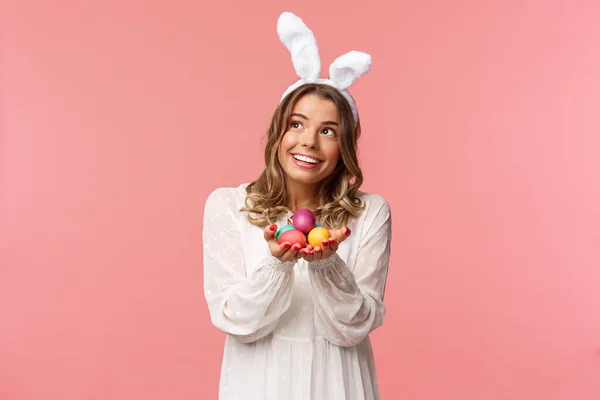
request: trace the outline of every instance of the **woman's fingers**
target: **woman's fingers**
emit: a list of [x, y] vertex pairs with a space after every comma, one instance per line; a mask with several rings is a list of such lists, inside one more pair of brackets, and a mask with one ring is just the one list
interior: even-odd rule
[[277, 255], [273, 254], [277, 257], [282, 261], [292, 261], [296, 259], [299, 251], [302, 247], [298, 244], [293, 245], [287, 241], [282, 244], [277, 248]]
[[348, 238], [351, 234], [351, 233], [350, 229], [346, 226], [341, 229], [333, 231], [332, 232], [330, 239], [331, 239], [335, 240], [338, 244], [342, 242]]
[[301, 250], [302, 246], [298, 244], [294, 244], [288, 252], [287, 256], [289, 256], [291, 261], [291, 259], [296, 259], [300, 250]]
[[309, 244], [304, 248], [299, 251], [299, 254], [302, 259], [303, 258], [308, 261], [312, 261], [314, 257], [314, 250], [310, 244]]
[[279, 258], [283, 257], [286, 253], [292, 247], [290, 243], [286, 242], [285, 242], [281, 244], [275, 243], [271, 243], [269, 247], [273, 256]]
[[342, 230], [345, 237], [349, 237], [351, 235], [351, 231], [347, 226], [342, 229]]
[[290, 242], [286, 242], [279, 244], [276, 240], [277, 225], [273, 224], [272, 225], [266, 226], [264, 230], [264, 238], [267, 242], [272, 255], [278, 258], [282, 261], [291, 261], [298, 258], [298, 252], [301, 248], [301, 246], [297, 244], [293, 246]]
[[329, 250], [333, 253], [337, 251], [339, 244], [339, 242], [338, 241], [333, 239], [329, 239], [328, 244]]
[[303, 254], [302, 257], [307, 261], [313, 261], [314, 257], [314, 255], [309, 252], [305, 250], [303, 250]]
[[319, 246], [318, 246], [314, 248], [314, 253], [313, 251], [314, 256], [313, 260], [318, 260], [322, 259], [323, 255], [323, 249]]
[[277, 228], [278, 227], [274, 224], [265, 227], [264, 232], [264, 239], [268, 242], [274, 242], [275, 240]]

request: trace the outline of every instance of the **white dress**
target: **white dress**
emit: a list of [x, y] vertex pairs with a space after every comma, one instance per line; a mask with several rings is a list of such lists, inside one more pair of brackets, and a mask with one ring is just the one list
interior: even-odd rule
[[[213, 324], [226, 334], [219, 389], [219, 400], [369, 400], [380, 399], [369, 333], [382, 324], [385, 313], [383, 300], [390, 253], [391, 229], [390, 206], [380, 195], [358, 192], [367, 205], [361, 215], [347, 221], [352, 235], [339, 245], [338, 252], [324, 260], [309, 262], [303, 260], [283, 263], [271, 255], [264, 237], [264, 229], [250, 224], [240, 209], [244, 204], [246, 183], [234, 188], [219, 188], [210, 194], [205, 205], [203, 234], [204, 248], [204, 291]], [[277, 221], [278, 226], [285, 225], [292, 215], [291, 211]]]

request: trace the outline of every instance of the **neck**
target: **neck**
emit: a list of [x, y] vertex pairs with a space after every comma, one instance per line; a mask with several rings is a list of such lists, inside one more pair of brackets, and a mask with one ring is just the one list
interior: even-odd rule
[[301, 208], [307, 208], [313, 211], [317, 208], [318, 204], [317, 199], [319, 188], [317, 184], [306, 184], [299, 182], [291, 182], [287, 181], [286, 185], [288, 196], [287, 206], [294, 212]]

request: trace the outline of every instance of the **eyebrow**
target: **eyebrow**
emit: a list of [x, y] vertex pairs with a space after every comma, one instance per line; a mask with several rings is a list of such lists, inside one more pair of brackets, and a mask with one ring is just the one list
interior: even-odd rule
[[[305, 115], [298, 113], [294, 113], [290, 115], [293, 116], [295, 116], [301, 118], [305, 120], [310, 120]], [[321, 124], [326, 125], [333, 125], [338, 126], [338, 123], [333, 121], [325, 121]]]

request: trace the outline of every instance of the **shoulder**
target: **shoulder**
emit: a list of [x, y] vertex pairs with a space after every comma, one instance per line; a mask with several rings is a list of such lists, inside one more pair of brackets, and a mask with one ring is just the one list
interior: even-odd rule
[[378, 213], [380, 212], [391, 213], [391, 208], [389, 203], [385, 197], [379, 194], [375, 193], [370, 193], [358, 190], [357, 195], [360, 199], [364, 201], [365, 205], [364, 213], [369, 214]]
[[212, 190], [207, 197], [205, 204], [205, 209], [212, 208], [224, 209], [225, 208], [232, 208], [238, 209], [243, 206], [246, 196], [246, 190], [247, 182], [234, 187], [219, 187]]

